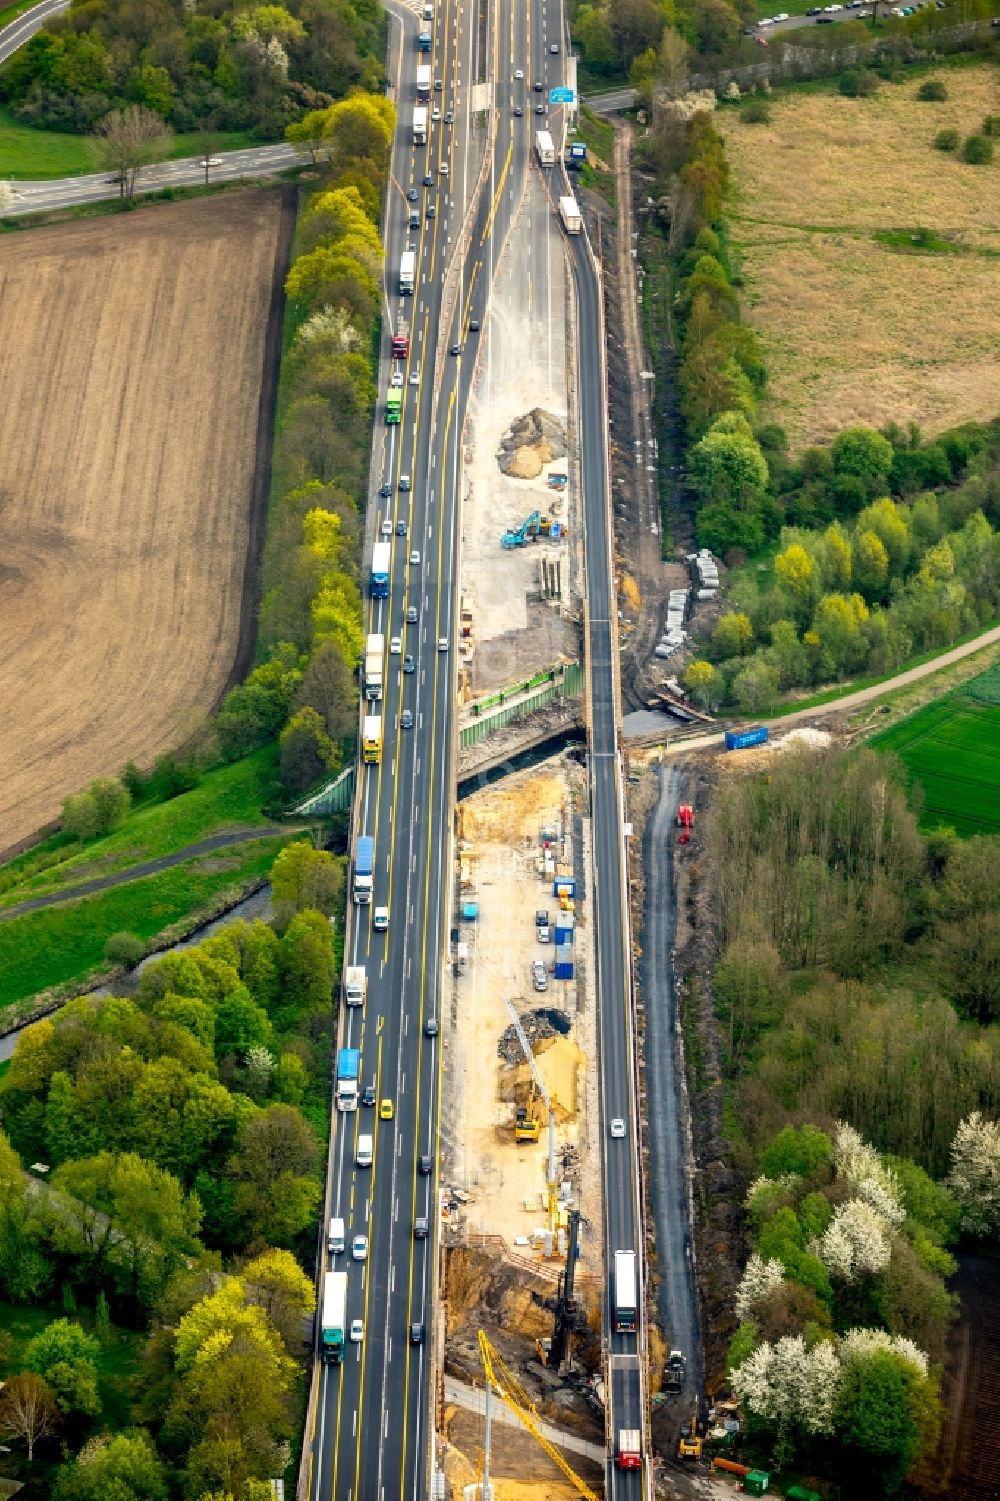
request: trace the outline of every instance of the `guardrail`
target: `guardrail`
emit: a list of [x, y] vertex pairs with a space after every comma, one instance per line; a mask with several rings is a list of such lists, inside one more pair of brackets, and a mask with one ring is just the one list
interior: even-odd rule
[[582, 664], [578, 661], [565, 664], [514, 687], [493, 695], [471, 707], [471, 711], [476, 717], [459, 727], [459, 749], [468, 749], [515, 720], [524, 717], [560, 698], [575, 697], [583, 692], [584, 676]]

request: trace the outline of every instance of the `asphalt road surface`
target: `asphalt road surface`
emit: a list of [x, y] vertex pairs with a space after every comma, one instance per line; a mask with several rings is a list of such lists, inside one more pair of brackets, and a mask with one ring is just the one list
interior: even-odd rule
[[[167, 161], [142, 169], [136, 186], [139, 194], [156, 192], [168, 187], [187, 186], [202, 186], [208, 183], [254, 178], [285, 170], [300, 163], [302, 158], [294, 148], [285, 144], [276, 144], [222, 153], [218, 159], [221, 165], [205, 169], [197, 157]], [[8, 216], [54, 210], [75, 205], [111, 200], [120, 197], [120, 189], [107, 172], [48, 181], [14, 181], [15, 201], [6, 211]]]
[[24, 12], [0, 31], [0, 64], [4, 63], [25, 43], [53, 17], [68, 9], [69, 0], [43, 0], [41, 3]]

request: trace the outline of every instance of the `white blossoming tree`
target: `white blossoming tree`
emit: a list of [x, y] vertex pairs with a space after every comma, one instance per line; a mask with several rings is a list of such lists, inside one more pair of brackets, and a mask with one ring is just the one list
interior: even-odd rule
[[813, 1248], [830, 1271], [849, 1283], [862, 1276], [876, 1273], [887, 1267], [891, 1253], [891, 1244], [886, 1221], [867, 1203], [860, 1199], [853, 1199], [838, 1208], [831, 1223]]
[[907, 1216], [902, 1201], [902, 1191], [896, 1175], [883, 1161], [880, 1155], [870, 1144], [866, 1143], [857, 1131], [846, 1123], [839, 1121], [834, 1139], [835, 1161], [838, 1174], [848, 1182], [858, 1198], [866, 1202], [891, 1225], [900, 1226]]
[[736, 1396], [750, 1412], [777, 1430], [775, 1457], [778, 1464], [790, 1457], [797, 1431], [809, 1435], [832, 1434], [842, 1365], [832, 1342], [824, 1340], [808, 1348], [802, 1336], [785, 1336], [773, 1344], [765, 1341], [731, 1373], [731, 1386]]
[[842, 1364], [858, 1356], [866, 1357], [877, 1352], [886, 1352], [895, 1355], [914, 1367], [924, 1379], [928, 1373], [928, 1357], [913, 1341], [903, 1336], [893, 1335], [883, 1330], [871, 1328], [856, 1328], [848, 1331], [840, 1341], [838, 1351]]
[[961, 1207], [962, 1227], [967, 1233], [984, 1238], [997, 1236], [1000, 1231], [1000, 1123], [983, 1118], [979, 1112], [974, 1112], [959, 1124], [951, 1149], [952, 1163], [947, 1183]]
[[781, 1285], [784, 1279], [784, 1270], [781, 1262], [776, 1259], [765, 1260], [755, 1252], [749, 1260], [735, 1298], [735, 1309], [738, 1320], [742, 1323], [750, 1317], [756, 1304], [775, 1288]]

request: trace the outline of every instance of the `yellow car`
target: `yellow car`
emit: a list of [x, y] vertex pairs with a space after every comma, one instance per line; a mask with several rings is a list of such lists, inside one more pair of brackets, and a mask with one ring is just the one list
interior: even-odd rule
[[393, 1119], [394, 1111], [393, 1101], [390, 1099], [382, 1099], [379, 1111], [380, 1119], [388, 1121]]

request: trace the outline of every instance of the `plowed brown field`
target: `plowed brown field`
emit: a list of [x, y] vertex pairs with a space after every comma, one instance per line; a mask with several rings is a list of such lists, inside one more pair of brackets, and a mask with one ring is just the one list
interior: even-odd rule
[[127, 216], [48, 227], [0, 238], [0, 843], [8, 849], [57, 815], [63, 797], [132, 759], [142, 767], [182, 741], [196, 720], [217, 703], [248, 643], [261, 519], [265, 503], [283, 282], [294, 210], [287, 191], [273, 189], [141, 209]]

